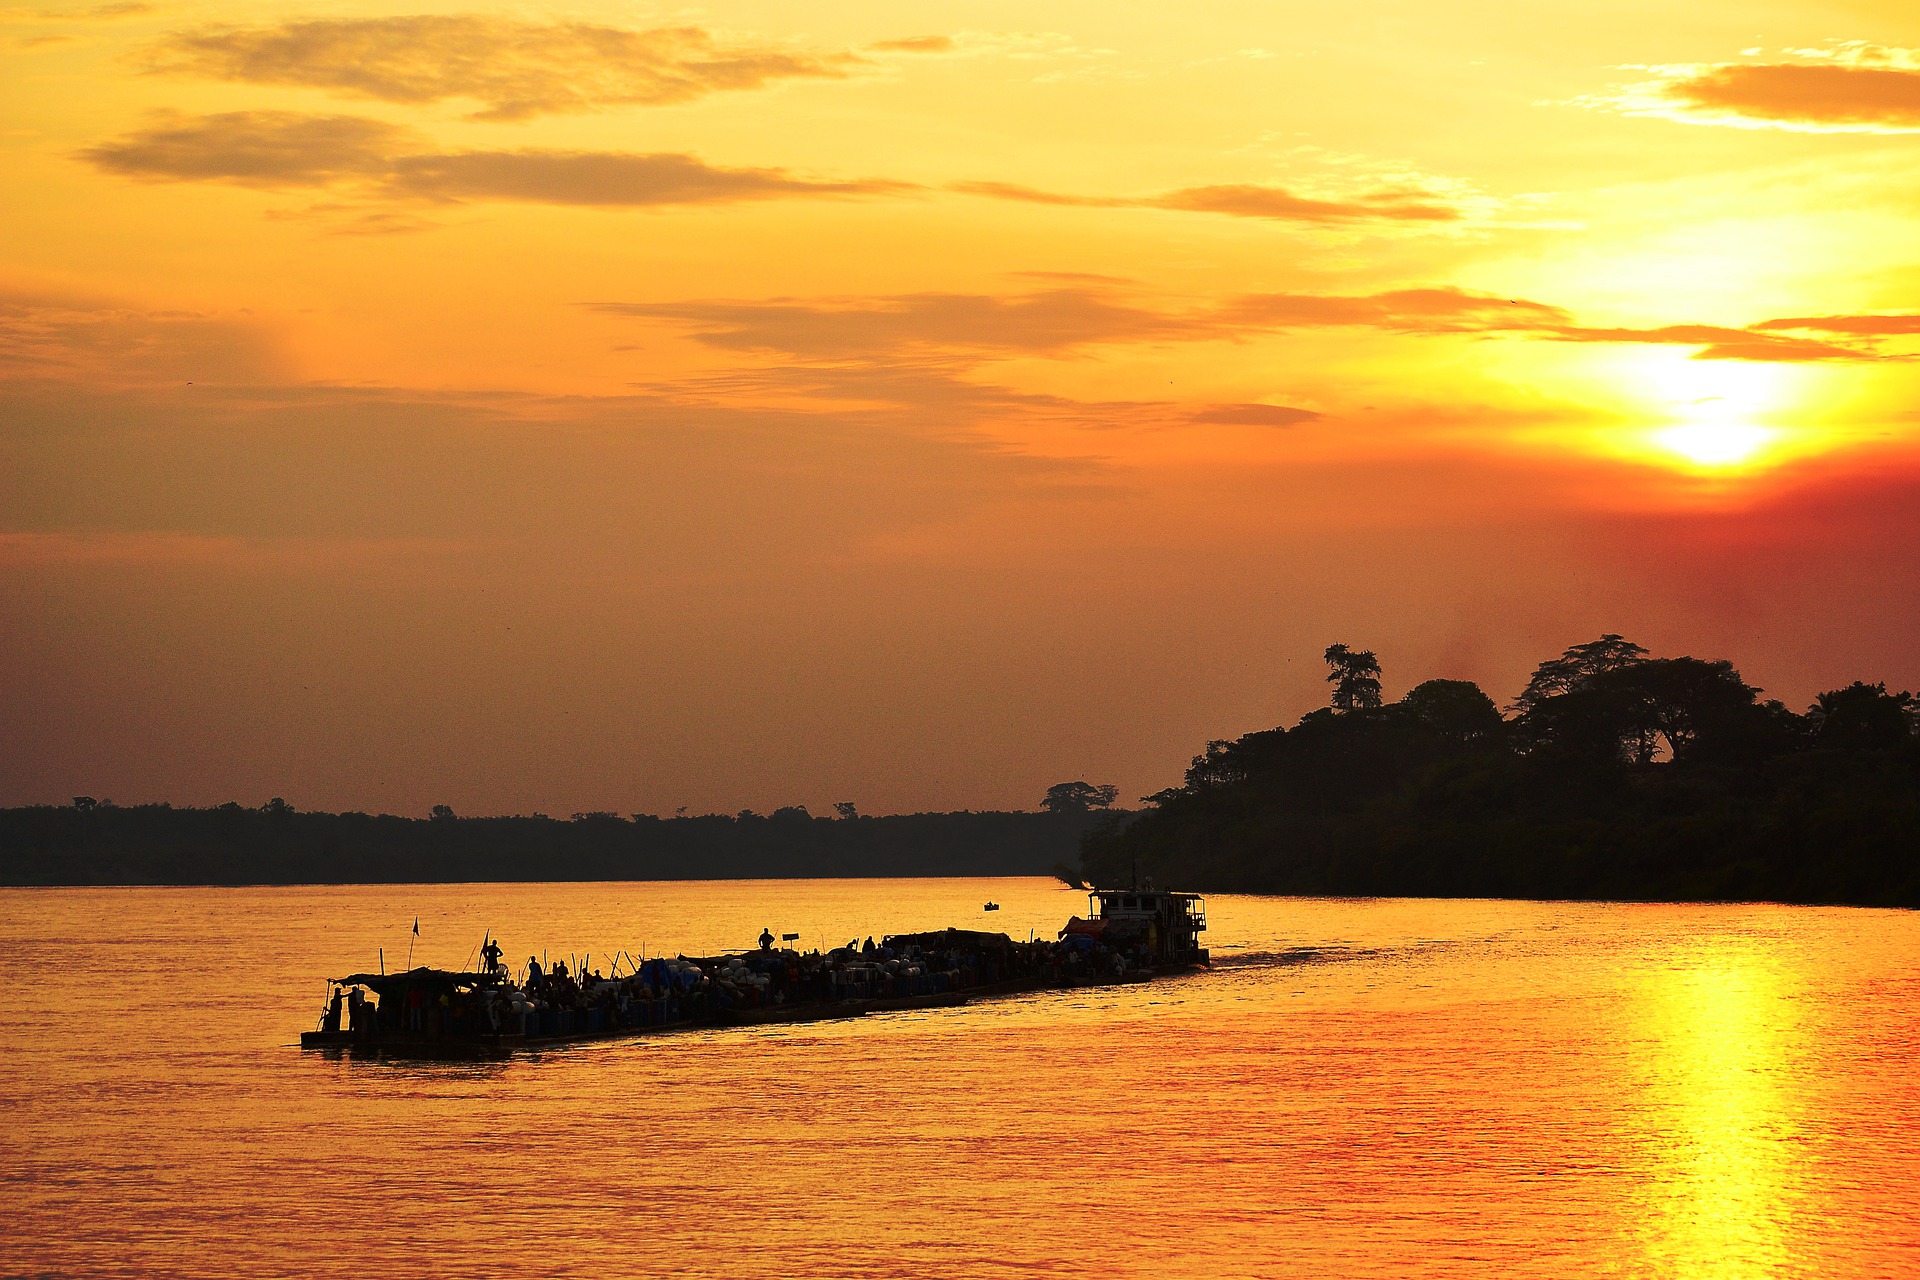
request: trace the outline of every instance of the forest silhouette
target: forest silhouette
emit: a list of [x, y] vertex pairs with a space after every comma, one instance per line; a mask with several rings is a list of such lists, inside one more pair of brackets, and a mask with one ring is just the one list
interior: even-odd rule
[[962, 812], [869, 816], [842, 802], [831, 819], [792, 805], [763, 814], [660, 816], [598, 812], [555, 818], [543, 814], [466, 818], [439, 804], [425, 817], [299, 811], [278, 797], [258, 807], [178, 808], [163, 804], [119, 805], [82, 795], [69, 805], [0, 809], [0, 885], [395, 883], [1009, 875], [1046, 875], [1073, 859], [1080, 838], [1111, 799], [1110, 789], [1076, 781], [1051, 788], [1040, 812]]
[[1296, 724], [1209, 743], [1192, 761], [1182, 785], [1146, 798], [1148, 810], [1097, 826], [1083, 839], [1081, 879], [1120, 884], [1137, 875], [1189, 889], [1307, 895], [1504, 897], [1628, 900], [1746, 900], [1920, 907], [1920, 707], [1912, 695], [1861, 681], [1824, 693], [1802, 714], [1760, 696], [1728, 661], [1656, 657], [1619, 635], [1609, 634], [1542, 663], [1505, 714], [1472, 682], [1434, 678], [1416, 686], [1396, 703], [1382, 704], [1380, 663], [1373, 653], [1335, 644], [1326, 650], [1331, 701]]
[[1387, 704], [1377, 655], [1338, 644], [1327, 648], [1329, 702], [1294, 725], [1206, 743], [1179, 785], [1144, 798], [1144, 810], [1115, 809], [1116, 788], [1075, 780], [1050, 787], [1034, 812], [969, 812], [868, 816], [843, 802], [828, 819], [794, 805], [763, 814], [461, 817], [441, 804], [426, 817], [302, 812], [278, 798], [258, 807], [120, 806], [81, 795], [70, 805], [0, 809], [0, 883], [21, 885], [339, 883], [1049, 874], [1109, 886], [1144, 878], [1186, 890], [1344, 896], [1441, 896], [1641, 900], [1745, 900], [1920, 907], [1920, 702], [1865, 681], [1823, 693], [1802, 713], [1760, 696], [1728, 661], [1657, 657], [1612, 633], [1542, 663], [1505, 712], [1473, 682], [1429, 679]]

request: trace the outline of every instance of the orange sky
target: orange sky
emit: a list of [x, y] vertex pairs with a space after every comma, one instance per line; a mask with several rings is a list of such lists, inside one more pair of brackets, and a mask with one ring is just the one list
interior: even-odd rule
[[1048, 783], [1083, 776], [1140, 795], [1170, 783], [1205, 740], [1289, 721], [1324, 699], [1318, 652], [1335, 639], [1380, 652], [1391, 695], [1431, 675], [1476, 679], [1505, 702], [1538, 659], [1609, 630], [1663, 652], [1727, 658], [1790, 705], [1854, 677], [1920, 684], [1920, 9], [1872, 0], [1621, 0], [1571, 8], [1508, 0], [911, 6], [818, 2], [695, 9], [622, 4], [537, 9], [114, 3], [0, 11], [0, 804], [94, 796], [400, 811], [700, 811], [853, 800], [867, 810], [1032, 806]]

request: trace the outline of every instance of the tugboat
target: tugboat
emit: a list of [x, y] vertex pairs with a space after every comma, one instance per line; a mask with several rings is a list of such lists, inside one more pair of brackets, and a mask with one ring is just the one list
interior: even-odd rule
[[1200, 936], [1207, 929], [1205, 900], [1198, 894], [1154, 890], [1149, 888], [1093, 889], [1089, 894], [1088, 918], [1073, 917], [1062, 932], [1062, 938], [1083, 937], [1136, 959], [1143, 969], [1210, 967], [1210, 951], [1201, 944]]

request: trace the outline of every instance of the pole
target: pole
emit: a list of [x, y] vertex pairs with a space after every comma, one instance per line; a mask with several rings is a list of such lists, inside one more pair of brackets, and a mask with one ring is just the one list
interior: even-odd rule
[[379, 970], [381, 975], [384, 976], [384, 947], [379, 948]]

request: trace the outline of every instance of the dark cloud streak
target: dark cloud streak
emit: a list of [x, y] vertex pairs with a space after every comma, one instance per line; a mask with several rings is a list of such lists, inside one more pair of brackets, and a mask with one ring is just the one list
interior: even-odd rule
[[796, 196], [866, 196], [898, 194], [912, 189], [905, 184], [882, 181], [819, 181], [797, 178], [780, 169], [717, 169], [689, 155], [519, 150], [396, 157], [384, 185], [393, 192], [447, 200], [496, 199], [567, 205], [632, 208], [675, 205], [715, 204]]
[[184, 181], [224, 181], [264, 187], [316, 186], [385, 172], [390, 155], [413, 139], [407, 131], [382, 122], [353, 116], [314, 116], [288, 112], [254, 111], [191, 117], [168, 114], [149, 127], [80, 152], [81, 157], [104, 171], [141, 179]]
[[1046, 190], [1013, 183], [977, 181], [951, 184], [949, 190], [993, 199], [1063, 207], [1114, 208], [1145, 208], [1321, 225], [1374, 221], [1399, 222], [1448, 222], [1461, 220], [1463, 212], [1432, 193], [1397, 189], [1363, 193], [1350, 199], [1334, 200], [1305, 197], [1280, 187], [1254, 184], [1229, 184], [1184, 188], [1154, 196], [1132, 197], [1087, 196]]
[[766, 46], [723, 43], [701, 27], [685, 26], [635, 30], [580, 22], [534, 23], [477, 14], [443, 14], [361, 19], [317, 19], [246, 28], [218, 27], [173, 33], [147, 51], [148, 70], [244, 83], [308, 87], [395, 103], [424, 104], [462, 97], [486, 104], [475, 119], [512, 122], [544, 114], [585, 112], [626, 105], [657, 106], [686, 102], [717, 92], [761, 89], [779, 80], [843, 78], [863, 60], [850, 53], [817, 53]]
[[[1014, 296], [923, 294], [837, 301], [593, 303], [605, 312], [679, 324], [704, 345], [730, 350], [776, 352], [804, 360], [888, 359], [907, 351], [932, 351], [975, 361], [1007, 354], [1058, 356], [1086, 347], [1163, 342], [1240, 341], [1253, 336], [1307, 329], [1363, 328], [1414, 336], [1506, 334], [1566, 343], [1692, 346], [1698, 359], [1772, 362], [1905, 360], [1873, 349], [1769, 331], [1780, 328], [1819, 328], [1803, 321], [1771, 321], [1748, 328], [1687, 324], [1647, 327], [1581, 326], [1567, 310], [1548, 304], [1448, 287], [1394, 290], [1365, 295], [1274, 293], [1243, 294], [1206, 306], [1178, 309], [1132, 300], [1119, 291], [1088, 283]], [[1851, 321], [1906, 324], [1915, 317], [1833, 317], [1835, 329]], [[1914, 329], [1861, 329], [1846, 332], [1909, 332]]]
[[1212, 404], [1192, 414], [1189, 420], [1195, 424], [1218, 425], [1240, 425], [1285, 428], [1320, 419], [1325, 416], [1317, 412], [1293, 407], [1272, 405], [1262, 403]]
[[83, 159], [108, 172], [146, 180], [227, 182], [256, 187], [314, 187], [355, 182], [387, 195], [447, 201], [494, 199], [580, 206], [631, 208], [722, 203], [801, 196], [843, 197], [897, 194], [912, 190], [909, 185], [884, 181], [824, 181], [798, 177], [778, 168], [718, 168], [689, 155], [539, 150], [443, 152], [407, 151], [421, 142], [414, 134], [381, 122], [352, 116], [313, 116], [280, 112], [237, 112], [199, 117], [166, 116], [149, 127], [81, 152]]
[[[799, 176], [778, 167], [721, 168], [685, 154], [587, 151], [533, 148], [435, 152], [423, 137], [397, 126], [365, 117], [272, 111], [240, 111], [198, 116], [164, 112], [146, 127], [79, 152], [80, 158], [107, 172], [146, 180], [227, 182], [258, 187], [312, 187], [355, 182], [375, 195], [445, 201], [494, 199], [609, 208], [723, 203], [794, 196], [861, 197], [912, 195], [930, 190], [914, 183], [874, 178], [837, 180]], [[1425, 194], [1401, 190], [1371, 193], [1346, 203], [1305, 199], [1276, 188], [1243, 185], [1193, 188], [1149, 198], [1078, 196], [1037, 190], [1013, 184], [972, 181], [947, 189], [996, 199], [1087, 208], [1158, 208], [1324, 225], [1365, 220], [1428, 222], [1455, 219], [1458, 211], [1426, 202]]]
[[1792, 363], [1827, 361], [1869, 361], [1891, 359], [1876, 352], [1810, 339], [1758, 332], [1764, 325], [1744, 330], [1719, 326], [1682, 324], [1649, 328], [1596, 328], [1569, 326], [1552, 330], [1549, 336], [1559, 341], [1588, 343], [1678, 345], [1699, 347], [1696, 359]]

